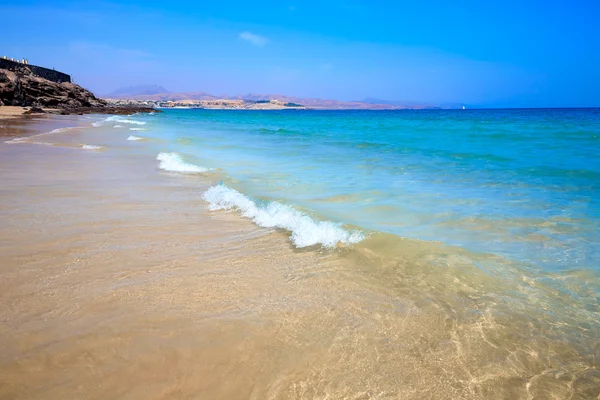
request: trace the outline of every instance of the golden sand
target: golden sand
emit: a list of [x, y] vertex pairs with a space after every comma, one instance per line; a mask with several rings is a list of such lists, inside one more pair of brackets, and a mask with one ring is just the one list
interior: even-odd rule
[[0, 106], [0, 120], [5, 119], [9, 119], [21, 117], [27, 109], [27, 108], [23, 107], [11, 106]]

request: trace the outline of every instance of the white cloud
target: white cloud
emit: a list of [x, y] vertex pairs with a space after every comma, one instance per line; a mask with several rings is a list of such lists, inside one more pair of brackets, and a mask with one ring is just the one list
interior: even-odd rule
[[240, 38], [251, 43], [251, 44], [261, 47], [267, 44], [268, 40], [267, 38], [256, 34], [254, 34], [248, 31], [247, 31], [240, 33]]

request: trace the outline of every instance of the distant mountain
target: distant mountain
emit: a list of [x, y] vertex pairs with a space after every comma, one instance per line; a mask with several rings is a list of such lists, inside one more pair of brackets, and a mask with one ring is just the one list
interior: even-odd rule
[[[419, 104], [412, 102], [395, 102], [369, 98], [362, 101], [345, 101], [315, 98], [304, 98], [275, 94], [250, 94], [234, 96], [224, 95], [214, 95], [204, 92], [191, 92], [171, 93], [167, 91], [159, 92], [157, 88], [155, 93], [141, 93], [133, 94], [134, 89], [140, 88], [140, 86], [132, 88], [125, 88], [105, 97], [115, 99], [125, 99], [145, 101], [168, 101], [177, 102], [189, 100], [201, 101], [204, 100], [242, 100], [252, 102], [276, 100], [285, 103], [292, 103], [302, 105], [309, 108], [316, 109], [370, 109], [374, 110], [397, 109], [431, 109], [436, 107], [426, 104]], [[157, 87], [163, 90], [165, 88]]]
[[114, 98], [120, 98], [145, 95], [149, 95], [166, 94], [170, 93], [168, 90], [161, 86], [157, 85], [139, 85], [135, 86], [131, 86], [118, 89], [107, 95], [107, 97]]

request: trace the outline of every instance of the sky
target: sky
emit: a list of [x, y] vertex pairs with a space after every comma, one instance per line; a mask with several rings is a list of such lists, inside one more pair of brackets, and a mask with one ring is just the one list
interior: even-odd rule
[[473, 107], [600, 107], [600, 0], [538, 1], [459, 1], [435, 0], [425, 1], [339, 0], [169, 1], [139, 0], [123, 1], [1, 0], [2, 32], [0, 36], [0, 56], [29, 59], [31, 64], [49, 67], [71, 74], [75, 82], [102, 96], [124, 86], [147, 84], [161, 85], [173, 92], [202, 92], [233, 95], [253, 93], [349, 100], [371, 98], [432, 105], [461, 104]]

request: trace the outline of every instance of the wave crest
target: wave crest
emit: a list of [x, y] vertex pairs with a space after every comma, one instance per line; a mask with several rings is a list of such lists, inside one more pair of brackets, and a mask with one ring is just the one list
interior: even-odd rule
[[179, 154], [175, 153], [159, 153], [156, 159], [160, 161], [159, 168], [168, 171], [176, 172], [193, 173], [201, 173], [209, 171], [208, 169], [200, 166], [185, 162]]
[[147, 123], [143, 121], [138, 121], [130, 119], [127, 119], [120, 116], [111, 116], [106, 119], [106, 121], [110, 121], [120, 123], [138, 125], [144, 125]]
[[129, 141], [137, 141], [144, 140], [142, 139], [144, 138], [140, 137], [134, 135], [130, 135], [127, 139]]
[[147, 123], [143, 121], [138, 121], [130, 119], [124, 118], [121, 116], [110, 116], [103, 120], [94, 122], [91, 125], [95, 127], [99, 127], [103, 125], [108, 122], [112, 122], [120, 124], [140, 125], [144, 125]]
[[251, 219], [259, 226], [270, 228], [280, 228], [291, 232], [290, 238], [297, 248], [301, 248], [319, 244], [328, 248], [334, 248], [340, 243], [347, 245], [360, 242], [365, 237], [359, 230], [347, 231], [338, 224], [328, 221], [315, 221], [309, 216], [289, 206], [274, 201], [259, 204], [239, 192], [224, 185], [218, 185], [208, 189], [201, 197], [210, 204], [209, 210], [238, 210], [243, 216]]

